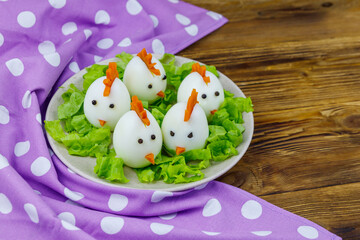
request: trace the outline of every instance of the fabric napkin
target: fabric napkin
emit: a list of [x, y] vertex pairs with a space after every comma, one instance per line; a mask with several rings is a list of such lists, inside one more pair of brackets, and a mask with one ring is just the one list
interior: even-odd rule
[[222, 183], [214, 181], [187, 191], [175, 192], [123, 189], [94, 183], [76, 174], [66, 167], [48, 147], [44, 133], [42, 120], [49, 100], [52, 95], [63, 82], [81, 69], [105, 58], [111, 58], [123, 51], [135, 53], [145, 47], [149, 52], [162, 53], [176, 53], [221, 26], [227, 21], [222, 15], [176, 0], [121, 0], [92, 1], [78, 0], [0, 0], [0, 173], [0, 239], [77, 239], [275, 239], [341, 239], [316, 224], [278, 208], [244, 191]]

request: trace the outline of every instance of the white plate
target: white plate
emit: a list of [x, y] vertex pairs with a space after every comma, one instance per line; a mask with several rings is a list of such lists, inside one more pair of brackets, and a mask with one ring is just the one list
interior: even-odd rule
[[[245, 131], [243, 135], [243, 141], [237, 148], [239, 154], [228, 159], [222, 162], [216, 162], [212, 161], [212, 165], [206, 169], [202, 170], [205, 175], [204, 179], [195, 182], [179, 184], [167, 184], [161, 181], [153, 183], [143, 183], [139, 182], [136, 173], [130, 168], [124, 167], [125, 176], [130, 180], [127, 184], [113, 183], [97, 177], [93, 170], [96, 163], [96, 158], [88, 157], [82, 157], [69, 155], [66, 147], [62, 144], [57, 142], [47, 133], [48, 140], [54, 152], [63, 163], [72, 170], [81, 176], [95, 182], [107, 185], [124, 188], [157, 190], [168, 191], [178, 191], [185, 190], [196, 187], [200, 185], [208, 182], [222, 175], [234, 166], [241, 158], [247, 150], [252, 138], [254, 127], [253, 113], [244, 113], [243, 115], [245, 123], [244, 122]], [[82, 77], [87, 71], [83, 69], [67, 80], [57, 91], [52, 98], [48, 106], [45, 119], [48, 121], [57, 120], [57, 109], [59, 105], [63, 103], [61, 95], [68, 89], [70, 84], [72, 83], [80, 89], [82, 89], [83, 79]], [[232, 80], [219, 72], [220, 77], [219, 78], [224, 88], [225, 89], [233, 93], [237, 97], [246, 97], [243, 93]], [[176, 56], [175, 64], [179, 66], [184, 63], [195, 60], [182, 57]], [[113, 58], [97, 63], [105, 65], [112, 61], [120, 61], [116, 58]]]

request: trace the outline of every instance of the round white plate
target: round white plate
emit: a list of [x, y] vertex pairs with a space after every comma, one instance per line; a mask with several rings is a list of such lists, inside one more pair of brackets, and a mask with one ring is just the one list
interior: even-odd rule
[[[136, 174], [131, 168], [125, 166], [124, 168], [125, 176], [130, 180], [127, 184], [109, 182], [109, 181], [97, 177], [93, 170], [96, 163], [96, 158], [88, 157], [82, 157], [69, 155], [66, 147], [62, 144], [57, 142], [47, 133], [48, 140], [54, 152], [57, 156], [67, 167], [83, 177], [95, 182], [107, 185], [124, 188], [172, 191], [181, 191], [196, 187], [200, 185], [208, 182], [222, 175], [234, 166], [241, 158], [249, 147], [252, 138], [254, 127], [253, 113], [243, 113], [245, 131], [243, 135], [243, 142], [237, 147], [238, 155], [232, 157], [222, 162], [216, 162], [212, 161], [212, 165], [206, 169], [202, 170], [205, 175], [204, 179], [195, 182], [179, 184], [168, 184], [161, 181], [153, 183], [140, 183]], [[72, 82], [77, 88], [82, 89], [83, 80], [82, 76], [87, 72], [85, 68], [67, 80], [57, 91], [52, 98], [48, 106], [45, 118], [48, 121], [57, 120], [57, 109], [59, 105], [63, 103], [61, 96], [69, 87]], [[224, 88], [228, 91], [232, 92], [237, 97], [246, 97], [243, 93], [232, 80], [219, 72], [220, 77], [219, 78]], [[194, 60], [182, 57], [176, 56], [175, 64], [179, 66], [187, 62], [194, 61]], [[112, 61], [120, 61], [116, 58], [113, 58], [97, 63], [105, 65]]]

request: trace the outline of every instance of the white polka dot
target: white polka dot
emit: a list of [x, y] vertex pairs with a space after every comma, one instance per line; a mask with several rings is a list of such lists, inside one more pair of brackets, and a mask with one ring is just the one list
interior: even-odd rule
[[175, 3], [179, 3], [179, 0], [168, 0], [169, 2], [177, 4]]
[[102, 60], [103, 57], [99, 56], [96, 56], [95, 54], [94, 59], [95, 64], [96, 63]]
[[0, 32], [0, 48], [2, 46], [4, 42], [4, 38], [2, 34]]
[[64, 228], [68, 230], [79, 230], [79, 228], [75, 226], [76, 222], [75, 217], [72, 213], [68, 212], [63, 212], [58, 215], [59, 220], [60, 219], [61, 219], [61, 223]]
[[172, 192], [160, 191], [155, 191], [152, 196], [151, 198], [151, 202], [155, 203], [159, 202], [165, 198], [165, 197], [169, 197], [174, 195], [173, 194]]
[[217, 214], [221, 211], [222, 208], [220, 203], [217, 199], [213, 198], [206, 203], [206, 204], [203, 209], [202, 215], [205, 217], [208, 217], [213, 216]]
[[36, 17], [35, 17], [34, 13], [33, 13], [29, 11], [24, 11], [18, 14], [20, 15], [17, 16], [17, 20], [20, 25], [21, 26], [25, 28], [30, 28], [34, 25], [36, 21]]
[[194, 188], [195, 190], [199, 190], [204, 189], [207, 185], [209, 183], [206, 183], [202, 184]]
[[56, 49], [54, 43], [50, 41], [45, 41], [41, 43], [38, 46], [38, 51], [41, 52], [39, 53], [43, 55], [50, 54], [56, 52]]
[[38, 157], [31, 165], [31, 171], [34, 175], [39, 177], [44, 175], [49, 171], [51, 167], [51, 163], [50, 162], [47, 158], [43, 157]]
[[193, 24], [187, 27], [185, 27], [185, 31], [190, 35], [192, 36], [196, 36], [198, 32], [198, 28], [197, 25]]
[[24, 209], [27, 214], [32, 222], [37, 223], [39, 222], [39, 219], [36, 207], [32, 204], [31, 203], [27, 203], [24, 205]]
[[88, 29], [85, 29], [84, 32], [86, 39], [86, 40], [92, 35], [92, 31]]
[[97, 46], [101, 49], [107, 49], [111, 47], [112, 47], [113, 43], [113, 40], [109, 38], [104, 38], [106, 39], [103, 39], [97, 42]]
[[30, 148], [30, 142], [28, 141], [23, 141], [25, 142], [20, 142], [16, 143], [14, 150], [14, 154], [18, 157], [25, 155], [29, 150]]
[[0, 213], [5, 214], [9, 214], [12, 210], [12, 205], [10, 201], [6, 195], [2, 193], [0, 193]]
[[69, 68], [72, 72], [76, 73], [80, 71], [80, 69], [77, 62], [72, 62], [69, 64]]
[[157, 234], [158, 235], [164, 235], [169, 233], [174, 227], [174, 226], [166, 224], [156, 223], [151, 223], [150, 227], [153, 233]]
[[7, 158], [0, 154], [0, 170], [8, 166], [9, 166], [9, 164]]
[[204, 234], [211, 236], [215, 236], [220, 234], [222, 232], [216, 232], [202, 231]]
[[49, 0], [50, 5], [54, 8], [59, 9], [64, 7], [66, 3], [66, 0]]
[[104, 10], [101, 10], [97, 11], [97, 12], [95, 16], [95, 23], [98, 24], [109, 24], [110, 22], [110, 18], [109, 14], [105, 11]]
[[7, 124], [10, 120], [9, 112], [6, 107], [5, 107], [1, 105], [0, 106], [0, 124]]
[[13, 76], [19, 76], [23, 73], [24, 69], [24, 67], [23, 63], [20, 59], [16, 58], [9, 60], [5, 63], [7, 67]]
[[177, 21], [182, 24], [185, 25], [187, 25], [191, 23], [191, 20], [187, 17], [181, 14], [176, 14], [175, 16]]
[[62, 27], [62, 32], [64, 35], [68, 35], [74, 33], [76, 30], [77, 32], [77, 26], [75, 22], [69, 22], [65, 23]]
[[111, 194], [111, 195], [108, 202], [108, 206], [111, 210], [116, 211], [120, 211], [124, 209], [128, 204], [128, 198], [125, 196], [118, 194]]
[[39, 112], [37, 115], [36, 113], [36, 120], [41, 124], [42, 124], [42, 120], [41, 115]]
[[31, 93], [28, 89], [28, 91], [26, 91], [22, 99], [22, 105], [24, 109], [26, 109], [30, 107], [31, 105]]
[[317, 239], [319, 235], [317, 230], [313, 227], [309, 226], [300, 226], [297, 230], [300, 235], [308, 239]]
[[101, 221], [100, 225], [102, 230], [106, 233], [109, 234], [115, 234], [119, 232], [123, 227], [124, 223], [124, 221], [122, 218], [118, 217], [104, 217]]
[[267, 236], [271, 234], [273, 232], [271, 231], [252, 231], [251, 233], [258, 236]]
[[177, 215], [177, 213], [170, 213], [172, 214], [160, 215], [159, 217], [164, 220], [170, 220], [176, 217]]
[[129, 14], [134, 15], [136, 15], [140, 13], [142, 9], [142, 6], [135, 0], [128, 0], [126, 4], [126, 8]]
[[214, 20], [218, 20], [222, 18], [222, 15], [218, 13], [212, 11], [208, 11], [207, 14], [208, 15], [214, 19]]
[[51, 54], [45, 55], [44, 54], [44, 59], [52, 66], [54, 67], [58, 67], [59, 66], [61, 61], [59, 53], [56, 52]]
[[158, 39], [154, 39], [152, 42], [152, 47], [153, 53], [160, 54], [164, 54], [165, 52], [165, 48], [162, 42]]
[[124, 38], [123, 41], [122, 39], [118, 45], [120, 47], [127, 47], [131, 45], [132, 43], [130, 38]]
[[159, 21], [157, 17], [153, 15], [149, 15], [149, 16], [153, 22], [154, 26], [155, 29], [158, 25], [159, 23]]
[[242, 206], [241, 211], [241, 212], [243, 216], [244, 217], [251, 220], [256, 219], [260, 217], [262, 213], [262, 207], [258, 202], [253, 200], [249, 200]]
[[78, 201], [82, 199], [84, 196], [84, 195], [78, 192], [71, 191], [70, 189], [66, 188], [65, 187], [64, 192], [65, 196], [70, 199], [74, 201]]

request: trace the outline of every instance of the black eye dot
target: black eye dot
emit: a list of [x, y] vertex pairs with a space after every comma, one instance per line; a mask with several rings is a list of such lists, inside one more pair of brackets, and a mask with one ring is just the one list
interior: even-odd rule
[[162, 80], [166, 80], [167, 78], [167, 76], [165, 74], [162, 79]]
[[143, 139], [139, 138], [138, 141], [139, 144], [142, 144], [143, 143]]
[[170, 135], [173, 136], [176, 134], [172, 131], [170, 131]]
[[215, 94], [215, 96], [219, 96], [220, 95], [219, 91], [216, 91]]
[[153, 133], [151, 136], [152, 141], [153, 140], [157, 139], [156, 138], [156, 137]]
[[96, 105], [97, 103], [97, 101], [96, 100], [92, 100], [92, 105]]
[[148, 87], [150, 90], [152, 88], [152, 84], [149, 84]]
[[202, 97], [204, 99], [208, 96], [206, 94], [202, 94], [201, 98]]
[[188, 136], [186, 137], [191, 138], [193, 137], [193, 133], [191, 132], [192, 133], [188, 134]]
[[114, 108], [114, 104], [110, 104], [109, 107], [110, 108]]

